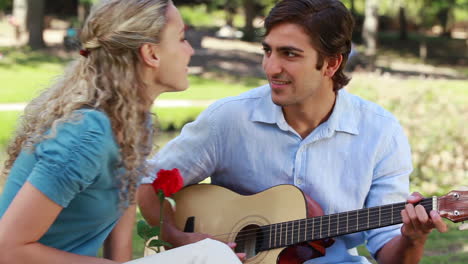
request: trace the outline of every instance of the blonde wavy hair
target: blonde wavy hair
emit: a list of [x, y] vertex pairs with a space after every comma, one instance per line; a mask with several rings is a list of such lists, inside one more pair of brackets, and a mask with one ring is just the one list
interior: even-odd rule
[[[126, 173], [118, 176], [120, 201], [134, 203], [137, 182], [146, 169], [145, 161], [151, 150], [154, 135], [152, 126], [148, 125], [149, 112], [142, 105], [151, 105], [145, 91], [146, 87], [139, 73], [141, 63], [139, 53], [140, 46], [145, 43], [160, 43], [159, 35], [166, 22], [166, 13], [170, 0], [104, 0], [93, 8], [81, 32], [82, 47], [89, 53], [87, 57], [82, 57], [73, 62], [56, 82], [28, 104], [19, 122], [16, 135], [6, 150], [8, 155], [2, 174], [5, 179], [22, 149], [33, 150], [35, 144], [54, 136], [57, 127], [60, 123], [73, 121], [80, 117], [74, 111], [83, 107], [97, 109], [106, 113], [110, 120], [115, 138], [120, 148], [121, 160], [120, 166], [125, 168]], [[50, 129], [51, 133], [46, 136], [45, 132]]]

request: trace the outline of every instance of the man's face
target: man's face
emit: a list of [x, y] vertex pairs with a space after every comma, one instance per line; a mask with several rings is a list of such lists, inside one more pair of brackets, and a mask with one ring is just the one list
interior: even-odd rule
[[273, 27], [263, 41], [264, 55], [262, 64], [270, 85], [272, 93], [272, 99], [275, 104], [282, 106], [305, 105], [318, 99], [328, 87], [325, 84], [325, 76], [324, 71], [326, 62], [321, 70], [317, 70], [316, 66], [318, 58], [318, 52], [310, 45], [309, 37], [299, 25], [291, 23], [282, 23]]

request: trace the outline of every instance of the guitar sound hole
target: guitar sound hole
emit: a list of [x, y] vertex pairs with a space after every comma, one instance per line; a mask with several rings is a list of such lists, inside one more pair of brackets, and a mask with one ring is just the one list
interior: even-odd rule
[[235, 240], [237, 244], [235, 251], [237, 253], [246, 253], [248, 259], [257, 255], [262, 244], [263, 240], [262, 232], [260, 227], [256, 225], [248, 225], [242, 229], [238, 234]]

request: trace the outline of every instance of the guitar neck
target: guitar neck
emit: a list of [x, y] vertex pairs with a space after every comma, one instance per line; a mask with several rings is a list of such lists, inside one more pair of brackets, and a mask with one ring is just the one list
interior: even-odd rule
[[[388, 205], [368, 208], [328, 215], [291, 221], [268, 225], [261, 227], [262, 240], [259, 251], [288, 246], [295, 244], [308, 241], [319, 240], [363, 231], [402, 223], [401, 212], [405, 207], [406, 203], [402, 202]], [[428, 211], [435, 209], [437, 211], [437, 198], [426, 198], [419, 203]]]

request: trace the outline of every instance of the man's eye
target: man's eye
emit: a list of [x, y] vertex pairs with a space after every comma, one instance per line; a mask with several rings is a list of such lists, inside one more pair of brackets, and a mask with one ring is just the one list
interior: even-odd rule
[[297, 55], [293, 52], [285, 52], [286, 57], [296, 57]]
[[263, 47], [262, 50], [265, 52], [263, 53], [267, 53], [271, 52], [271, 49], [267, 47]]

